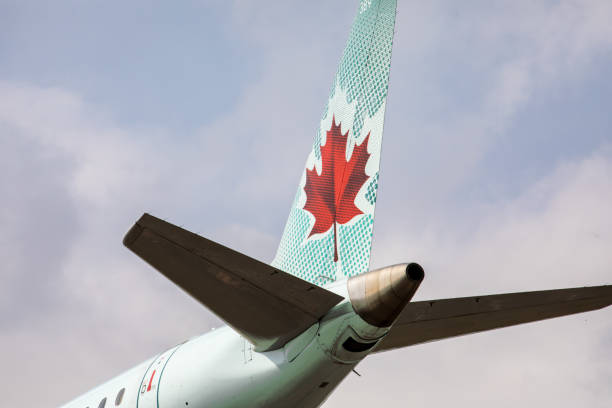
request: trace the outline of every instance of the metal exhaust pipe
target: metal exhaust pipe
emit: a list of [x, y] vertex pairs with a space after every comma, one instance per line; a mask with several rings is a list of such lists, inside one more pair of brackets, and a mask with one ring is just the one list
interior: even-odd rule
[[390, 266], [375, 270], [351, 278], [347, 281], [349, 297], [354, 310], [363, 320], [376, 327], [390, 327], [406, 305], [411, 299], [418, 288], [424, 277], [424, 270], [418, 263], [409, 263]]

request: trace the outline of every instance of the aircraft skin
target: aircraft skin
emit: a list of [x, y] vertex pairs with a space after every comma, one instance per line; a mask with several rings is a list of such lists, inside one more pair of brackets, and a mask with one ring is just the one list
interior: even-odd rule
[[[348, 353], [338, 346], [356, 329], [365, 337], [381, 337], [387, 330], [369, 325], [356, 315], [348, 301], [340, 304], [321, 321], [281, 349], [260, 353], [254, 351], [252, 345], [229, 327], [220, 328], [180, 344], [143, 363], [66, 405], [65, 408], [96, 407], [104, 398], [108, 398], [106, 406], [114, 406], [116, 394], [123, 388], [127, 389], [120, 406], [146, 408], [157, 407], [318, 407], [342, 380], [367, 353]], [[347, 292], [342, 282], [331, 288], [339, 293]]]
[[270, 266], [146, 214], [130, 230], [123, 241], [126, 246], [225, 321], [229, 325], [178, 344], [66, 404], [65, 408], [101, 408], [117, 406], [129, 408], [294, 407], [312, 408], [318, 407], [367, 354], [446, 338], [606, 307], [612, 303], [612, 287], [608, 286], [414, 302], [410, 302], [425, 274], [418, 264], [402, 264], [368, 272], [396, 7], [396, 0], [362, 0], [320, 122], [276, 256]]

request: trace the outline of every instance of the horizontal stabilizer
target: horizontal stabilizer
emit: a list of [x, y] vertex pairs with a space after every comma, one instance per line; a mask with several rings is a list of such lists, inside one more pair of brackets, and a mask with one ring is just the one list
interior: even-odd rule
[[279, 348], [315, 323], [343, 298], [335, 294], [226, 247], [145, 213], [125, 236], [123, 244], [196, 299], [255, 345], [258, 352]]
[[599, 309], [612, 304], [612, 285], [607, 286], [576, 288], [472, 297], [411, 302], [403, 310], [388, 334], [379, 344], [374, 351], [378, 352], [488, 330]]

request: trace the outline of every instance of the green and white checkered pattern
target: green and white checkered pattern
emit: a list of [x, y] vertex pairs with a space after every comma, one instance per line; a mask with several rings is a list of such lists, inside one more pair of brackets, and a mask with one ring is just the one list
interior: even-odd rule
[[368, 271], [369, 265], [382, 137], [396, 10], [396, 0], [361, 0], [359, 8], [331, 90], [330, 96], [305, 167], [322, 172], [320, 147], [325, 144], [326, 132], [331, 128], [332, 118], [341, 125], [343, 133], [349, 131], [347, 146], [347, 160], [351, 155], [354, 145], [359, 144], [370, 134], [368, 149], [370, 156], [365, 169], [368, 179], [355, 198], [355, 204], [364, 213], [355, 217], [346, 224], [337, 224], [338, 242], [338, 261], [334, 263], [334, 239], [333, 228], [325, 233], [308, 236], [314, 224], [314, 215], [303, 209], [306, 199], [304, 188], [306, 177], [304, 171], [276, 256], [271, 265], [311, 282], [320, 285]]

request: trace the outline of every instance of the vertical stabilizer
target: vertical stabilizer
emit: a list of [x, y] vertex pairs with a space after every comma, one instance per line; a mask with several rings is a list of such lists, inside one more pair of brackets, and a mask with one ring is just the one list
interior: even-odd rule
[[357, 14], [333, 84], [328, 102], [319, 125], [279, 247], [272, 265], [308, 281], [321, 285], [368, 271], [369, 265], [384, 119], [396, 10], [396, 0], [361, 0]]

